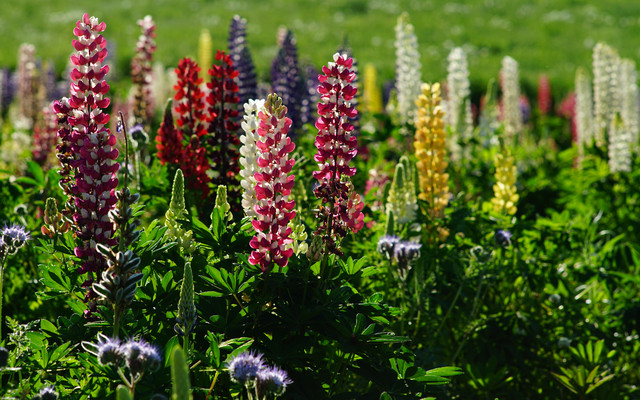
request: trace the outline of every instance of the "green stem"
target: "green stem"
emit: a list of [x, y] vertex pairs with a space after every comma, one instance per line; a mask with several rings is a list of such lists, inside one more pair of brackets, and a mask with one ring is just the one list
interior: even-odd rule
[[219, 370], [216, 370], [215, 374], [213, 379], [206, 397], [205, 400], [207, 400], [209, 399], [219, 376], [220, 372]]
[[3, 275], [5, 263], [7, 258], [8, 254], [4, 253], [3, 255], [2, 262], [0, 266], [0, 342], [2, 338], [2, 321], [3, 313], [2, 315], [3, 297], [4, 297], [3, 290]]

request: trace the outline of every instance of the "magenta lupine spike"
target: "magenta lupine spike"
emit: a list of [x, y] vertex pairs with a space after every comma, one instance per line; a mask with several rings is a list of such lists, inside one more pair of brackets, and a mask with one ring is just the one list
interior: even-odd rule
[[293, 253], [293, 249], [288, 245], [293, 242], [290, 236], [293, 229], [287, 225], [295, 216], [295, 200], [289, 200], [290, 193], [293, 186], [295, 177], [290, 174], [295, 161], [288, 156], [295, 149], [295, 145], [287, 135], [293, 121], [286, 117], [287, 109], [282, 103], [282, 99], [274, 94], [268, 96], [263, 109], [258, 112], [259, 124], [257, 132], [261, 139], [255, 142], [260, 154], [257, 160], [259, 170], [254, 174], [257, 182], [255, 187], [257, 202], [254, 208], [256, 216], [252, 222], [253, 226], [257, 233], [249, 243], [253, 250], [248, 261], [253, 265], [259, 265], [264, 273], [269, 272], [274, 263], [282, 268], [287, 265], [289, 259]]
[[362, 202], [360, 196], [353, 191], [353, 187], [348, 178], [355, 174], [357, 168], [349, 166], [349, 162], [357, 153], [357, 139], [353, 131], [354, 127], [348, 120], [357, 116], [357, 111], [351, 103], [358, 89], [351, 85], [357, 75], [352, 69], [353, 60], [345, 55], [337, 53], [333, 56], [334, 62], [329, 62], [327, 66], [323, 66], [319, 81], [318, 91], [321, 97], [318, 107], [319, 117], [315, 125], [319, 131], [316, 138], [315, 145], [318, 150], [314, 158], [320, 169], [312, 174], [319, 182], [314, 194], [323, 201], [317, 213], [319, 224], [316, 233], [321, 236], [328, 251], [337, 254], [341, 254], [338, 241], [345, 236], [348, 230], [356, 232], [363, 227]]
[[[113, 235], [114, 227], [108, 216], [108, 212], [113, 209], [117, 201], [114, 191], [118, 183], [115, 175], [120, 165], [116, 161], [119, 152], [115, 148], [116, 138], [106, 126], [110, 118], [103, 110], [111, 104], [109, 98], [105, 97], [109, 87], [104, 78], [110, 68], [102, 63], [107, 55], [106, 41], [101, 34], [107, 25], [103, 22], [99, 23], [97, 18], [85, 14], [77, 23], [73, 33], [78, 37], [72, 41], [76, 52], [70, 57], [74, 67], [71, 73], [70, 98], [67, 103], [71, 109], [67, 118], [70, 127], [69, 138], [73, 159], [69, 162], [75, 175], [75, 180], [71, 184], [70, 191], [74, 199], [75, 207], [73, 218], [77, 228], [77, 236], [81, 243], [75, 249], [75, 255], [82, 260], [79, 272], [89, 274], [84, 286], [91, 287], [94, 273], [106, 269], [106, 262], [96, 249], [96, 244], [114, 246], [117, 242]], [[64, 100], [57, 103], [57, 112], [64, 114]], [[88, 299], [92, 297], [89, 292]]]
[[34, 127], [33, 146], [33, 159], [42, 166], [50, 166], [48, 162], [50, 154], [54, 151], [51, 151], [56, 147], [57, 139], [57, 117], [52, 103], [42, 109], [42, 118], [38, 120]]

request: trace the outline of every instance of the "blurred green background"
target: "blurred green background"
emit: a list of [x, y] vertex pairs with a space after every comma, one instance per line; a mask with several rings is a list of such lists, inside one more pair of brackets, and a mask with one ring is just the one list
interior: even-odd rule
[[510, 55], [519, 62], [524, 89], [535, 87], [539, 74], [546, 73], [550, 78], [555, 96], [562, 96], [572, 88], [576, 66], [591, 68], [591, 48], [599, 41], [605, 41], [619, 51], [622, 57], [636, 59], [640, 53], [640, 23], [639, 4], [636, 0], [618, 1], [543, 0], [539, 1], [494, 0], [476, 0], [453, 2], [434, 0], [337, 0], [320, 1], [300, 0], [199, 0], [187, 1], [155, 0], [74, 1], [60, 0], [4, 0], [0, 18], [0, 67], [15, 67], [18, 46], [25, 41], [37, 46], [37, 56], [45, 60], [53, 60], [58, 71], [62, 71], [71, 52], [72, 28], [85, 11], [107, 23], [106, 38], [114, 45], [119, 75], [126, 75], [139, 31], [136, 21], [149, 13], [156, 20], [158, 49], [155, 57], [167, 66], [174, 66], [181, 57], [197, 55], [198, 38], [202, 29], [210, 30], [215, 48], [226, 48], [229, 23], [233, 15], [238, 14], [248, 19], [248, 41], [260, 76], [266, 79], [271, 61], [276, 52], [276, 33], [279, 26], [288, 26], [297, 36], [300, 59], [308, 59], [318, 66], [326, 63], [346, 35], [361, 66], [370, 61], [377, 66], [382, 79], [392, 79], [394, 64], [394, 26], [400, 12], [407, 11], [416, 29], [423, 62], [423, 81], [439, 80], [446, 76], [446, 57], [453, 46], [463, 46], [468, 53], [471, 78], [475, 91], [483, 90], [489, 77], [497, 77], [502, 56]]

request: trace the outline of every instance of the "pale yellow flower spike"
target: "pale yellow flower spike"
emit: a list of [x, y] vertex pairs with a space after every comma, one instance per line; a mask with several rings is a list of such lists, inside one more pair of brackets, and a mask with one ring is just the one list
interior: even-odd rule
[[495, 172], [496, 183], [493, 187], [494, 193], [494, 197], [491, 201], [494, 207], [495, 213], [506, 213], [513, 216], [517, 210], [516, 205], [520, 197], [516, 192], [516, 168], [514, 164], [514, 160], [508, 149], [504, 149], [504, 154], [496, 154], [495, 160], [496, 174]]
[[446, 150], [446, 136], [444, 128], [444, 112], [441, 106], [440, 84], [436, 83], [432, 85], [422, 84], [422, 93], [416, 101], [417, 108], [416, 129], [414, 144], [420, 183], [420, 191], [419, 198], [428, 202], [430, 207], [429, 213], [432, 218], [441, 218], [445, 207], [448, 203], [449, 193], [448, 182], [449, 176], [445, 171], [448, 164]]

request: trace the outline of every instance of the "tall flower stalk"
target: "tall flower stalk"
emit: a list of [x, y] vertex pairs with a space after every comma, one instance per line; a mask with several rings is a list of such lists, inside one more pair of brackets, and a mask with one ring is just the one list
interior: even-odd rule
[[619, 112], [620, 101], [619, 96], [620, 91], [618, 87], [620, 83], [619, 75], [620, 73], [620, 58], [617, 52], [609, 46], [603, 43], [599, 43], [594, 47], [593, 54], [593, 67], [594, 81], [593, 85], [594, 95], [594, 122], [595, 124], [594, 137], [596, 145], [600, 147], [606, 144], [606, 131], [611, 128], [616, 112]]
[[283, 104], [282, 99], [275, 94], [269, 95], [264, 105], [264, 110], [258, 111], [258, 117], [260, 121], [257, 132], [262, 140], [255, 142], [260, 154], [257, 160], [259, 170], [255, 173], [256, 184], [255, 188], [257, 203], [254, 208], [257, 215], [252, 222], [254, 228], [257, 233], [249, 243], [253, 250], [248, 261], [253, 265], [259, 265], [262, 271], [266, 273], [272, 269], [274, 264], [282, 267], [286, 266], [294, 250], [290, 247], [292, 230], [288, 223], [295, 217], [295, 201], [289, 199], [295, 178], [290, 172], [296, 160], [289, 159], [289, 154], [295, 149], [295, 145], [287, 135], [291, 126], [291, 119], [286, 117], [287, 109]]
[[239, 138], [242, 143], [240, 150], [241, 157], [239, 161], [242, 167], [240, 174], [242, 177], [241, 185], [243, 189], [242, 206], [247, 216], [253, 218], [257, 216], [254, 208], [257, 203], [257, 197], [255, 188], [257, 183], [254, 175], [259, 171], [258, 162], [259, 152], [256, 143], [261, 140], [257, 132], [260, 121], [258, 117], [259, 112], [264, 112], [264, 100], [254, 100], [250, 99], [244, 106], [244, 120], [241, 125], [245, 134]]
[[238, 150], [240, 143], [238, 136], [239, 125], [237, 121], [238, 115], [238, 86], [235, 80], [238, 76], [238, 71], [234, 70], [232, 58], [224, 52], [218, 51], [215, 56], [216, 62], [209, 71], [211, 79], [207, 86], [210, 90], [206, 100], [208, 105], [209, 133], [207, 137], [208, 151], [208, 158], [213, 166], [213, 176], [211, 180], [214, 184], [227, 186], [233, 204], [239, 206], [239, 195], [236, 177], [239, 171], [239, 157]]
[[462, 48], [456, 47], [449, 53], [448, 60], [447, 74], [448, 96], [446, 103], [446, 114], [444, 114], [445, 123], [448, 125], [453, 133], [450, 138], [449, 148], [452, 156], [455, 160], [459, 160], [462, 156], [459, 142], [461, 138], [468, 142], [471, 127], [466, 125], [467, 119], [467, 111], [466, 106], [469, 100], [470, 92], [469, 74], [467, 58], [466, 54]]
[[440, 85], [438, 83], [431, 85], [422, 85], [422, 94], [416, 101], [418, 108], [414, 146], [417, 159], [417, 168], [419, 176], [420, 188], [419, 198], [428, 202], [429, 206], [428, 211], [430, 217], [434, 219], [443, 217], [443, 212], [448, 202], [449, 192], [448, 183], [449, 175], [445, 172], [448, 164], [445, 144], [446, 136], [444, 129], [444, 112], [441, 106]]
[[[114, 209], [117, 201], [115, 191], [118, 181], [115, 175], [120, 165], [116, 161], [119, 152], [115, 148], [116, 138], [107, 127], [110, 117], [102, 111], [109, 106], [110, 100], [106, 97], [109, 87], [104, 78], [110, 68], [103, 63], [107, 55], [106, 42], [101, 33], [107, 28], [104, 22], [100, 23], [97, 18], [84, 14], [83, 18], [77, 22], [74, 32], [77, 38], [72, 41], [76, 52], [70, 57], [74, 68], [71, 73], [70, 98], [59, 101], [54, 106], [60, 117], [60, 126], [59, 135], [63, 141], [61, 160], [63, 164], [64, 184], [73, 199], [72, 209], [78, 243], [74, 253], [81, 261], [79, 272], [88, 275], [83, 286], [88, 288], [86, 300], [91, 301], [96, 297], [91, 288], [95, 275], [107, 269], [106, 261], [97, 250], [98, 243], [108, 248], [116, 245], [117, 241], [114, 237], [114, 224], [109, 217], [109, 212]], [[94, 305], [92, 301], [86, 314], [91, 314]]]
[[341, 255], [340, 242], [349, 230], [356, 232], [364, 226], [362, 210], [364, 205], [360, 197], [354, 190], [349, 178], [355, 174], [356, 168], [350, 167], [349, 163], [357, 153], [357, 139], [353, 132], [354, 126], [348, 121], [358, 113], [351, 103], [357, 91], [351, 84], [355, 78], [355, 73], [352, 69], [352, 59], [336, 52], [332, 61], [322, 68], [323, 74], [319, 76], [320, 84], [317, 88], [322, 100], [317, 104], [319, 117], [315, 125], [319, 131], [314, 144], [318, 150], [314, 158], [320, 169], [312, 174], [319, 182], [313, 194], [322, 201], [316, 213], [318, 221], [317, 235], [321, 236], [326, 251]]
[[281, 32], [281, 41], [279, 41], [280, 47], [276, 56], [272, 62], [271, 71], [271, 75], [273, 92], [278, 94], [282, 97], [283, 103], [287, 108], [289, 117], [292, 119], [294, 129], [301, 127], [300, 111], [300, 107], [305, 90], [304, 83], [301, 77], [296, 39], [294, 33], [287, 29]]
[[516, 166], [508, 148], [504, 148], [501, 153], [495, 154], [495, 166], [496, 170], [495, 175], [496, 182], [493, 186], [494, 196], [491, 201], [496, 213], [502, 215], [514, 215], [517, 210], [517, 202], [519, 198], [515, 184], [516, 182]]
[[575, 112], [577, 143], [580, 158], [582, 158], [584, 151], [584, 147], [592, 144], [593, 140], [593, 117], [592, 110], [593, 106], [591, 82], [587, 72], [582, 68], [577, 69], [575, 79], [575, 95], [576, 97]]
[[619, 86], [620, 110], [620, 116], [629, 134], [629, 144], [634, 152], [638, 150], [638, 141], [640, 126], [640, 109], [639, 111], [640, 97], [637, 80], [638, 78], [635, 62], [628, 59], [622, 59], [620, 67], [620, 82]]
[[518, 63], [512, 58], [508, 56], [503, 58], [502, 63], [502, 68], [500, 72], [502, 95], [502, 114], [507, 144], [512, 145], [516, 143], [523, 128], [523, 119], [520, 104], [520, 93]]
[[142, 32], [136, 44], [136, 53], [131, 62], [131, 69], [132, 79], [135, 89], [133, 116], [136, 124], [141, 124], [148, 129], [152, 118], [155, 106], [151, 90], [152, 74], [152, 66], [153, 54], [156, 49], [155, 36], [156, 26], [151, 16], [147, 15], [143, 19], [136, 21], [142, 30]]
[[229, 41], [229, 52], [235, 68], [238, 72], [236, 79], [238, 86], [238, 92], [239, 104], [244, 104], [250, 99], [255, 99], [257, 96], [257, 78], [252, 57], [246, 42], [246, 32], [247, 20], [237, 15], [232, 18], [230, 25], [228, 43]]
[[396, 36], [395, 46], [396, 50], [396, 68], [397, 112], [400, 124], [413, 123], [416, 109], [415, 100], [420, 94], [421, 68], [420, 55], [418, 49], [418, 44], [413, 25], [409, 21], [409, 14], [403, 13], [398, 19], [397, 24], [395, 28]]

